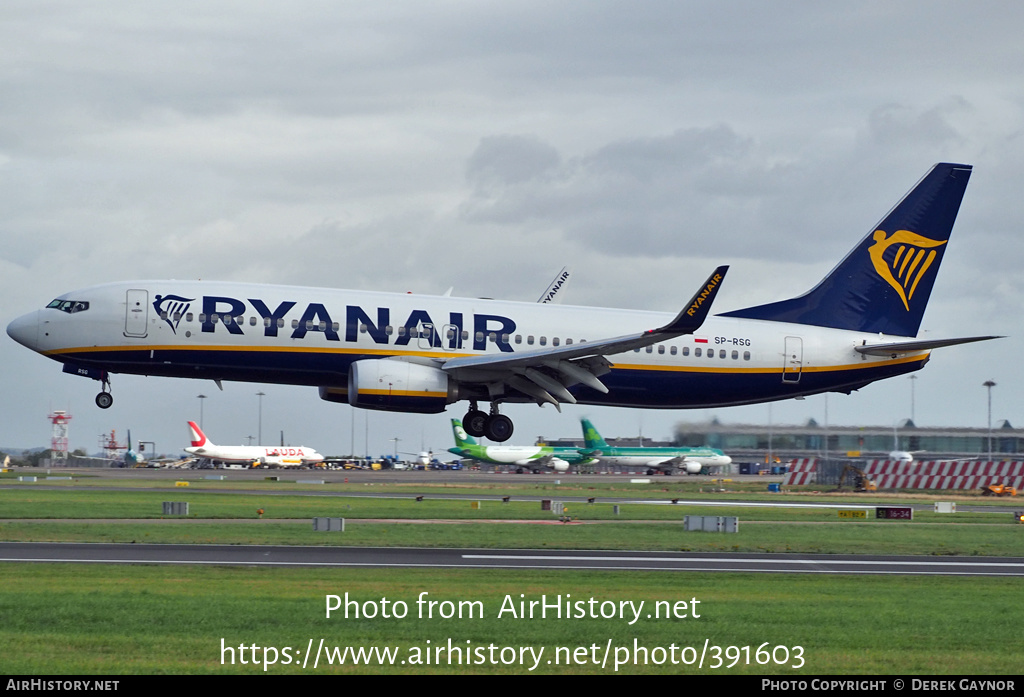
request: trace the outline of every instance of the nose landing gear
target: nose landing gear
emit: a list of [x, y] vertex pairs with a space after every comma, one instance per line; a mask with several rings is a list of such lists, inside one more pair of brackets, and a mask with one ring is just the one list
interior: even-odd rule
[[113, 403], [113, 398], [110, 392], [110, 385], [109, 378], [105, 371], [101, 379], [102, 383], [102, 391], [96, 395], [95, 400], [96, 405], [102, 409], [107, 409], [111, 407]]

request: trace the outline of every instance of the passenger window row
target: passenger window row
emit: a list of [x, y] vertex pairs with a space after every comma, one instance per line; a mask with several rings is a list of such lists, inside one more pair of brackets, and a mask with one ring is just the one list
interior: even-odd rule
[[[513, 336], [505, 333], [500, 335], [503, 343], [513, 342], [518, 345], [537, 346], [547, 346], [549, 341], [548, 336], [538, 336], [517, 334]], [[650, 353], [690, 356], [690, 346], [679, 347], [674, 345], [658, 344], [633, 350], [637, 353], [643, 351]], [[209, 321], [215, 324], [219, 322], [229, 325], [233, 324], [255, 326], [260, 323], [256, 316], [249, 317], [247, 323], [245, 317], [214, 313], [209, 316]], [[397, 336], [409, 336], [414, 338], [431, 336], [429, 329], [407, 328], [401, 325], [397, 330]], [[160, 312], [160, 318], [164, 320], [171, 318], [175, 322], [181, 321], [192, 322], [194, 318], [193, 313], [174, 313]], [[315, 322], [307, 320], [304, 327], [309, 331], [327, 331], [327, 321]], [[694, 357], [701, 357], [702, 353], [709, 358], [715, 358], [715, 349], [696, 347], [693, 351]], [[65, 311], [82, 311], [70, 309], [75, 306], [67, 301], [55, 301], [49, 305]], [[559, 337], [551, 337], [550, 344], [553, 348], [563, 345], [563, 340]], [[498, 333], [492, 332], [486, 335], [486, 339], [492, 343], [498, 342]], [[724, 349], [718, 349], [718, 358], [723, 359], [730, 357], [730, 352]], [[393, 325], [386, 325], [383, 332], [389, 336], [396, 333]], [[455, 337], [455, 329], [449, 328], [446, 333], [446, 339], [450, 341]], [[369, 330], [368, 324], [359, 324], [359, 331], [366, 334]], [[268, 317], [263, 319], [262, 326], [270, 327], [273, 319]], [[740, 356], [739, 351], [731, 350], [731, 360], [738, 360]], [[746, 361], [752, 360], [750, 351], [743, 351], [742, 358]], [[200, 323], [204, 323], [208, 320], [206, 314], [200, 313], [197, 318]], [[277, 318], [276, 322], [277, 328], [284, 328], [285, 322], [283, 318]], [[484, 341], [484, 332], [478, 332], [474, 335], [477, 341]], [[461, 339], [466, 342], [469, 338], [469, 332], [463, 329]], [[338, 321], [331, 324], [332, 331], [341, 331]], [[296, 330], [299, 326], [299, 320], [293, 319], [290, 327]], [[565, 346], [574, 344], [573, 338], [564, 338]], [[58, 303], [68, 303], [68, 309]], [[580, 339], [579, 344], [587, 341]], [[85, 310], [89, 306], [85, 303]]]
[[[640, 353], [642, 350], [649, 354], [656, 352], [661, 355], [666, 354], [666, 346], [663, 344], [658, 344], [655, 349], [655, 345], [650, 345], [642, 349], [640, 348], [634, 349], [634, 353]], [[740, 352], [734, 349], [730, 351], [725, 349], [718, 349], [717, 356], [720, 359], [726, 359], [731, 357], [732, 360], [739, 360], [740, 356]], [[703, 349], [702, 347], [695, 347], [693, 350], [694, 357], [702, 357], [702, 354], [711, 359], [716, 358], [716, 352], [714, 348]], [[685, 346], [681, 347], [681, 351], [678, 346], [669, 346], [668, 353], [673, 356], [680, 354], [684, 356], [690, 356], [690, 346]], [[743, 351], [742, 358], [745, 362], [751, 360], [751, 351]]]
[[[549, 337], [517, 334], [513, 336], [507, 333], [500, 334], [502, 343], [524, 344], [531, 345], [548, 346]], [[430, 337], [430, 330], [400, 326], [396, 328], [387, 324], [384, 328], [384, 334], [389, 336], [396, 334], [401, 337], [408, 336], [413, 338]], [[190, 313], [174, 313], [160, 312], [160, 318], [164, 320], [171, 319], [175, 322], [181, 321], [192, 322], [195, 318], [201, 323], [207, 322], [207, 316], [201, 312], [197, 317]], [[234, 317], [228, 314], [214, 314], [208, 315], [211, 323], [236, 324], [245, 327], [246, 321], [244, 316]], [[328, 324], [324, 321], [316, 322], [307, 319], [304, 327], [310, 331], [317, 329], [325, 332]], [[449, 341], [455, 338], [456, 330], [448, 327], [444, 337]], [[486, 340], [492, 343], [497, 343], [499, 334], [491, 332], [486, 335]], [[550, 339], [550, 346], [556, 347], [563, 344], [563, 339], [554, 337]], [[257, 326], [259, 320], [256, 316], [248, 317], [248, 326]], [[462, 329], [461, 339], [468, 342], [471, 332]], [[365, 323], [359, 325], [359, 332], [366, 334], [370, 329]], [[484, 332], [476, 332], [475, 337], [476, 341], [485, 341]], [[262, 326], [271, 327], [272, 318], [263, 318]], [[276, 320], [277, 327], [282, 328], [286, 325], [283, 317]], [[332, 331], [341, 331], [338, 321], [331, 324]], [[299, 320], [293, 319], [290, 326], [293, 330], [299, 327]], [[563, 345], [572, 345], [575, 341], [571, 338], [566, 338]]]

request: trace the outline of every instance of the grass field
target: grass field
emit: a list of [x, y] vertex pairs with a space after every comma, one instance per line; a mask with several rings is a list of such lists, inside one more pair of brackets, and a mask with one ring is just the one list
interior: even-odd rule
[[[1020, 670], [1020, 578], [890, 577], [796, 574], [552, 571], [222, 568], [0, 563], [0, 640], [6, 648], [0, 663], [7, 674], [263, 673], [282, 673], [605, 674], [620, 673], [834, 675], [1018, 674]], [[230, 494], [222, 482], [194, 483], [195, 488], [140, 492], [138, 484], [91, 480], [46, 489], [28, 484], [0, 491], [0, 539], [84, 541], [655, 549], [666, 550], [1024, 556], [1024, 529], [1004, 513], [915, 514], [914, 522], [839, 521], [832, 510], [621, 504], [618, 517], [601, 497], [700, 498], [717, 503], [732, 494], [751, 501], [763, 491], [716, 492], [621, 485], [520, 488], [516, 496], [598, 496], [596, 504], [569, 503], [578, 524], [552, 525], [536, 501], [484, 501], [480, 510], [470, 509], [470, 500], [440, 498], [449, 487], [373, 487], [392, 498], [349, 497], [368, 488], [357, 486], [321, 497], [324, 487], [286, 489], [279, 483], [251, 483]], [[599, 609], [626, 608], [626, 616], [518, 618], [506, 606], [543, 598], [551, 602], [590, 601]], [[679, 522], [685, 514], [739, 515], [739, 534], [686, 533]], [[426, 598], [481, 609], [483, 617], [420, 618], [415, 601], [426, 591]], [[346, 594], [377, 617], [325, 616], [326, 596]], [[300, 666], [309, 646], [316, 648], [323, 646], [373, 650], [359, 659], [321, 653], [319, 666]], [[346, 533], [313, 533], [309, 517], [345, 516]], [[190, 518], [160, 521], [161, 501], [189, 500]], [[685, 610], [687, 617], [646, 618], [655, 601]], [[384, 598], [409, 608], [405, 618], [380, 616]], [[829, 501], [898, 503], [901, 495], [866, 498], [828, 497]], [[460, 493], [484, 496], [503, 492], [489, 485], [460, 488]], [[631, 612], [642, 600], [644, 613], [630, 625]], [[423, 519], [458, 521], [450, 524], [422, 524]]]
[[[807, 675], [888, 674], [1019, 674], [1019, 628], [1024, 617], [1017, 579], [994, 579], [728, 574], [564, 571], [334, 570], [1, 564], [4, 672], [16, 674], [63, 673], [85, 674], [262, 673], [264, 660], [276, 659], [266, 673], [358, 673], [670, 673]], [[500, 612], [508, 596], [516, 603], [570, 594], [571, 599], [644, 603], [647, 612], [655, 601], [686, 602], [686, 618], [622, 618], [523, 618]], [[316, 648], [322, 639], [328, 647], [395, 649], [394, 666], [372, 654], [357, 666], [351, 653], [344, 663], [300, 665], [309, 642]], [[419, 618], [416, 601], [425, 590], [430, 600], [479, 602], [483, 617]], [[363, 608], [371, 601], [379, 616], [369, 619], [337, 612], [326, 618], [326, 596], [347, 594]], [[408, 604], [406, 618], [380, 618], [381, 599]], [[482, 650], [448, 664], [448, 640], [456, 647]], [[425, 649], [445, 648], [427, 664], [406, 665]], [[758, 666], [756, 650], [766, 644], [776, 659]], [[702, 668], [693, 662], [707, 640], [709, 647]], [[491, 646], [508, 649], [490, 663]], [[521, 662], [518, 648], [533, 648]], [[543, 649], [538, 667], [531, 656]]]

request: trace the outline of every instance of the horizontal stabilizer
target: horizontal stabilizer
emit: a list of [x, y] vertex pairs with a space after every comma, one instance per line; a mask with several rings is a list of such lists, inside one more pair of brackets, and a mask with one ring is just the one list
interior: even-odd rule
[[925, 340], [876, 344], [856, 346], [855, 350], [862, 354], [877, 356], [889, 356], [895, 353], [904, 353], [929, 350], [949, 346], [1001, 338], [1003, 336], [980, 336], [934, 340]]

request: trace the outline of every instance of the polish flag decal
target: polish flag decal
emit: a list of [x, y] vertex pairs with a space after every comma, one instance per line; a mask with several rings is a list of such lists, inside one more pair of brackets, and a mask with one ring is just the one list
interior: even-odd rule
[[694, 337], [694, 342], [697, 343], [704, 343], [704, 344], [708, 343], [708, 339], [703, 337]]

